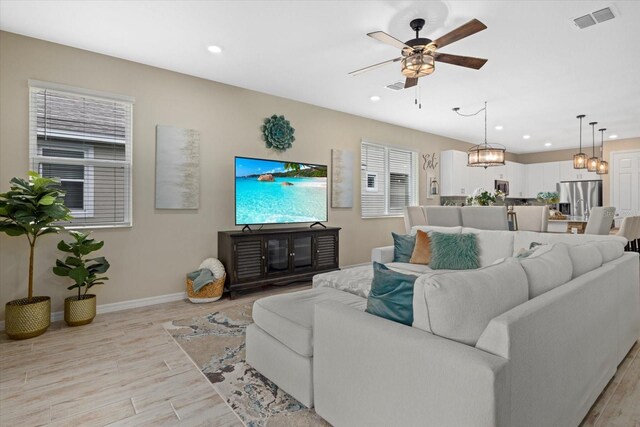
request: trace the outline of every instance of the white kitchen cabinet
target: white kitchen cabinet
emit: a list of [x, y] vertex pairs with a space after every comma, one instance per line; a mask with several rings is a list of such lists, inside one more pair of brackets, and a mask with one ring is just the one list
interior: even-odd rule
[[594, 180], [598, 180], [602, 178], [594, 172], [590, 172], [586, 169], [573, 169], [573, 160], [564, 161], [558, 162], [560, 165], [560, 181], [577, 181]]
[[469, 170], [474, 169], [467, 166], [467, 153], [453, 150], [441, 151], [440, 174], [441, 196], [465, 196], [472, 191], [468, 189], [468, 180]]
[[544, 183], [544, 163], [535, 163], [533, 164], [526, 164], [526, 175], [527, 183], [525, 195], [526, 198], [535, 198], [539, 191], [543, 191]]
[[562, 181], [589, 180], [600, 179], [599, 175], [582, 170], [574, 170], [571, 160], [566, 161], [526, 164], [508, 161], [505, 166], [491, 167], [487, 169], [467, 166], [467, 152], [449, 150], [441, 152], [441, 196], [468, 196], [477, 188], [482, 187], [489, 191], [494, 191], [495, 180], [505, 180], [509, 182], [509, 198], [535, 198], [539, 192], [552, 192], [557, 191], [557, 184]]
[[549, 192], [553, 192], [557, 191], [557, 185], [560, 180], [560, 167], [559, 162], [549, 162], [547, 163], [543, 163], [543, 182], [542, 191]]
[[509, 183], [509, 197], [518, 198], [525, 197], [526, 188], [525, 169], [525, 165], [516, 162], [506, 161], [506, 179]]

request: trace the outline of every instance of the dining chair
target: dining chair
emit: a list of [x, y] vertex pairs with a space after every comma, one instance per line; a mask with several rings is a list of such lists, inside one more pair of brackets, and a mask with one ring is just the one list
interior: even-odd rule
[[585, 229], [584, 234], [601, 235], [605, 235], [609, 234], [614, 218], [616, 207], [593, 207], [591, 209], [589, 218]]
[[513, 209], [517, 216], [518, 222], [518, 230], [540, 232], [547, 232], [548, 230], [549, 207], [547, 205], [543, 206], [514, 206]]

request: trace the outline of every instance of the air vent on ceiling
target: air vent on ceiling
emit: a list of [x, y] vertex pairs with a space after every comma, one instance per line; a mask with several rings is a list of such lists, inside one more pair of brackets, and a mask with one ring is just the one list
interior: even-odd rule
[[607, 7], [583, 16], [573, 19], [574, 23], [578, 28], [583, 29], [594, 25], [597, 23], [601, 23], [614, 18], [615, 16], [611, 8]]
[[583, 29], [596, 24], [596, 22], [595, 21], [591, 15], [585, 15], [574, 19], [575, 24], [581, 29]]
[[592, 14], [598, 23], [602, 23], [603, 22], [614, 18], [615, 17], [612, 11], [609, 7], [593, 12]]
[[404, 88], [405, 82], [403, 81], [399, 81], [394, 83], [393, 83], [386, 86], [388, 89], [396, 91], [402, 90]]

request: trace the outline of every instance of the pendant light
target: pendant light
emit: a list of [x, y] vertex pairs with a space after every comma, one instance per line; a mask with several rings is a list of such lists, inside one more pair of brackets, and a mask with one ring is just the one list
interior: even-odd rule
[[596, 156], [595, 155], [595, 126], [598, 122], [589, 122], [590, 126], [592, 126], [592, 157], [588, 159], [587, 164], [587, 170], [590, 172], [597, 172], [600, 161], [598, 157]]
[[606, 128], [602, 128], [598, 130], [601, 132], [601, 145], [600, 150], [602, 159], [599, 163], [598, 169], [596, 173], [600, 175], [608, 174], [608, 162], [604, 160], [603, 142], [604, 136], [604, 131], [606, 131]]
[[468, 162], [467, 166], [474, 167], [484, 167], [485, 169], [488, 167], [505, 165], [505, 156], [506, 148], [500, 144], [489, 144], [487, 141], [487, 103], [486, 100], [484, 108], [473, 114], [466, 115], [459, 112], [459, 108], [457, 107], [453, 109], [457, 114], [465, 117], [474, 116], [483, 111], [485, 116], [484, 125], [484, 143], [471, 147], [468, 151]]
[[579, 152], [573, 156], [573, 165], [574, 169], [583, 169], [587, 167], [587, 155], [582, 152], [581, 144], [582, 142], [582, 119], [587, 116], [583, 114], [576, 117], [580, 120], [580, 145]]

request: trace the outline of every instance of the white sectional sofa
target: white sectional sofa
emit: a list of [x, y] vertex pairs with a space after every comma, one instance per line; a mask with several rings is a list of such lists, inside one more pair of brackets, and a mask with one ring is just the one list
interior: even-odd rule
[[[364, 312], [372, 274], [370, 265], [315, 276], [314, 289], [260, 299], [254, 304], [254, 323], [247, 331], [247, 361], [307, 406], [315, 406], [317, 413], [335, 426], [577, 426], [586, 414], [640, 334], [640, 264], [637, 253], [623, 253], [624, 241], [618, 237], [479, 230], [459, 227], [446, 228], [422, 226], [417, 230], [478, 234], [481, 269], [461, 271], [431, 271], [428, 267], [393, 262], [393, 247], [373, 249], [373, 259], [399, 271], [419, 275], [414, 288], [414, 327], [402, 325]], [[551, 244], [520, 261], [511, 257], [534, 243]]]

